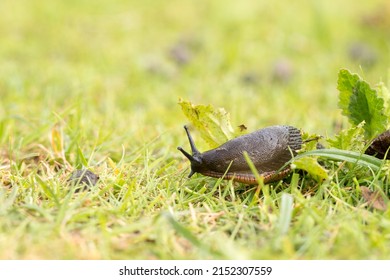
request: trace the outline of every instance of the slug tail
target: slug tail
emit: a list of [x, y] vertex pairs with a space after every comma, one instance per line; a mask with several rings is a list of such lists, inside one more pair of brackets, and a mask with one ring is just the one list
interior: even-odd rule
[[303, 145], [301, 133], [297, 128], [289, 126], [288, 128], [289, 132], [288, 146], [289, 146], [294, 153], [302, 148], [302, 143]]

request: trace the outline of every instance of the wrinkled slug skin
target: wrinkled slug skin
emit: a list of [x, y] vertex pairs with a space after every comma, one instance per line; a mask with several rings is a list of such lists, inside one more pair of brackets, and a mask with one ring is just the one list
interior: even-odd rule
[[244, 157], [245, 150], [254, 164], [260, 175], [263, 175], [265, 181], [269, 182], [281, 179], [290, 172], [290, 168], [279, 170], [295, 155], [297, 150], [301, 149], [302, 143], [301, 133], [298, 129], [291, 126], [272, 126], [264, 128], [231, 140], [214, 149], [201, 153], [197, 150], [187, 128], [185, 127], [191, 146], [193, 154], [192, 156], [185, 152], [182, 148], [178, 148], [191, 162], [191, 172], [190, 176], [195, 173], [200, 173], [206, 176], [219, 178], [224, 176], [224, 179], [232, 179], [236, 181], [251, 184], [256, 182], [256, 181]]

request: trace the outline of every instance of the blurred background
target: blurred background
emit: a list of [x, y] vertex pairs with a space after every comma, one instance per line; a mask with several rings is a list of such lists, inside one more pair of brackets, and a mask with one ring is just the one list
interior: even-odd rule
[[[373, 86], [381, 82], [389, 86], [390, 36], [390, 0], [297, 0], [293, 1], [245, 0], [163, 0], [0, 0], [0, 258], [25, 259], [111, 259], [222, 258], [314, 258], [319, 259], [388, 258], [385, 212], [368, 212], [361, 205], [357, 180], [345, 176], [345, 190], [334, 185], [342, 177], [321, 185], [302, 179], [302, 196], [296, 180], [287, 191], [295, 193], [293, 224], [287, 236], [282, 228], [290, 221], [289, 212], [275, 210], [267, 206], [278, 202], [285, 184], [272, 189], [272, 199], [257, 203], [259, 189], [236, 189], [229, 181], [222, 193], [218, 181], [200, 176], [187, 180], [189, 163], [175, 147], [182, 145], [187, 151], [189, 144], [182, 126], [188, 122], [178, 104], [179, 99], [226, 109], [234, 126], [245, 125], [250, 132], [263, 127], [279, 124], [293, 125], [307, 132], [331, 137], [347, 124], [338, 107], [337, 77], [340, 69], [345, 68], [358, 74]], [[72, 193], [67, 182], [73, 170], [87, 168], [99, 176], [99, 182], [87, 192]], [[165, 213], [176, 213], [183, 227], [180, 231]], [[201, 152], [208, 148], [194, 129], [195, 142]], [[374, 181], [362, 185], [382, 184], [376, 176]], [[205, 246], [196, 245], [188, 233]]]
[[179, 0], [159, 1], [98, 0], [94, 1], [80, 0], [57, 1], [47, 0], [1, 0], [0, 7], [2, 14], [0, 21], [0, 142], [6, 144], [10, 136], [17, 138], [20, 146], [39, 141], [46, 136], [46, 131], [60, 120], [66, 123], [69, 130], [81, 131], [86, 142], [94, 135], [99, 134], [100, 144], [109, 146], [124, 142], [138, 144], [168, 132], [174, 132], [172, 137], [166, 137], [166, 142], [173, 145], [185, 141], [181, 126], [187, 122], [177, 103], [180, 97], [198, 104], [211, 104], [216, 107], [223, 107], [230, 113], [233, 125], [245, 124], [249, 131], [265, 126], [277, 124], [291, 124], [310, 132], [331, 135], [345, 123], [337, 106], [337, 75], [340, 68], [347, 68], [357, 73], [373, 85], [379, 82], [389, 83], [390, 2], [385, 0], [363, 1], [344, 0], [304, 1], [252, 1], [208, 0], [186, 1]]

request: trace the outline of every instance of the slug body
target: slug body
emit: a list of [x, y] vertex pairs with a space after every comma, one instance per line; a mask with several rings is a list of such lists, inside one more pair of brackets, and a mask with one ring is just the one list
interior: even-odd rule
[[290, 167], [280, 170], [302, 146], [302, 140], [300, 130], [291, 126], [275, 126], [267, 127], [231, 140], [214, 149], [201, 153], [197, 149], [186, 125], [185, 128], [191, 146], [192, 156], [179, 146], [178, 149], [191, 161], [191, 172], [189, 178], [195, 173], [200, 173], [204, 175], [217, 178], [232, 179], [235, 181], [250, 184], [256, 184], [257, 182], [255, 177], [252, 173], [244, 157], [244, 151], [247, 151], [249, 157], [255, 166], [260, 175], [263, 176], [265, 183], [279, 180], [286, 176], [290, 171]]
[[389, 160], [390, 158], [390, 152], [388, 151], [390, 146], [390, 130], [387, 130], [375, 138], [365, 152], [365, 154], [371, 155], [376, 157], [380, 159], [385, 159]]

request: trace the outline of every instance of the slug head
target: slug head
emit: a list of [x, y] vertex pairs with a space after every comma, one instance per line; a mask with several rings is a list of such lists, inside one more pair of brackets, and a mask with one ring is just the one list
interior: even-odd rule
[[184, 128], [188, 137], [189, 142], [191, 147], [192, 155], [185, 151], [182, 147], [178, 147], [177, 149], [183, 153], [190, 161], [191, 165], [191, 171], [188, 177], [190, 178], [194, 173], [199, 172], [202, 168], [202, 155], [198, 150], [196, 147], [194, 142], [190, 134], [187, 126], [184, 126]]

